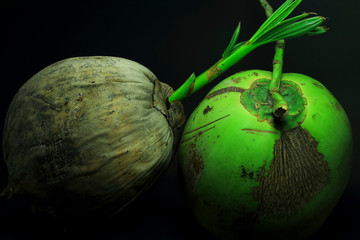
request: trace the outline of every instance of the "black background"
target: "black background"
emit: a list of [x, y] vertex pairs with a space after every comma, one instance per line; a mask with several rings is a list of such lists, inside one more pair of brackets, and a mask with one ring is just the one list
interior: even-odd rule
[[[160, 80], [169, 84], [174, 88], [178, 88], [192, 72], [199, 74], [215, 63], [221, 56], [238, 22], [242, 21], [240, 41], [248, 40], [265, 19], [264, 12], [257, 1], [243, 0], [221, 0], [197, 1], [193, 0], [171, 1], [154, 0], [112, 1], [105, 0], [93, 1], [28, 1], [2, 0], [0, 4], [1, 102], [1, 113], [0, 124], [3, 125], [7, 109], [14, 95], [24, 82], [44, 67], [61, 59], [78, 56], [102, 55], [124, 57], [138, 62], [149, 68]], [[341, 200], [321, 229], [315, 234], [314, 239], [325, 237], [332, 239], [360, 239], [359, 204], [360, 200], [359, 127], [359, 58], [360, 54], [359, 41], [360, 21], [356, 19], [360, 6], [360, 2], [355, 0], [340, 1], [334, 0], [319, 0], [315, 1], [303, 1], [295, 11], [298, 15], [305, 11], [312, 11], [328, 18], [325, 25], [331, 29], [325, 35], [288, 40], [286, 45], [284, 72], [296, 72], [305, 74], [322, 82], [338, 99], [347, 113], [353, 126], [354, 152], [353, 172], [348, 187]], [[194, 237], [213, 238], [199, 227], [188, 211], [183, 200], [178, 181], [175, 160], [155, 187], [126, 211], [122, 217], [109, 222], [68, 222], [66, 228], [57, 222], [42, 221], [32, 218], [17, 204], [1, 204], [0, 218], [7, 221], [0, 225], [0, 238], [19, 239], [46, 237], [60, 237], [75, 236], [90, 239], [183, 239]], [[220, 78], [220, 80], [236, 72], [253, 68], [271, 70], [274, 45], [267, 45], [254, 51]], [[188, 117], [204, 96], [219, 80], [182, 102]], [[0, 189], [7, 185], [7, 173], [5, 164], [0, 160]], [[278, 7], [283, 1], [269, 1], [274, 7]], [[46, 228], [53, 232], [51, 236], [45, 234]]]

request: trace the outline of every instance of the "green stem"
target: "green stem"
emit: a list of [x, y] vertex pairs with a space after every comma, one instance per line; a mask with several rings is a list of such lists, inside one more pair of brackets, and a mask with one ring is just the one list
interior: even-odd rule
[[[281, 39], [281, 40], [276, 41], [275, 52], [273, 63], [273, 70], [272, 79], [269, 85], [269, 91], [273, 104], [273, 115], [279, 118], [288, 112], [288, 104], [279, 92], [281, 83], [282, 75], [283, 64], [283, 60], [285, 44], [285, 40]], [[273, 10], [269, 3], [265, 0], [260, 0], [261, 5], [263, 7], [268, 18], [273, 14]]]
[[[241, 42], [236, 44], [240, 29], [240, 23], [237, 27], [228, 46], [224, 52], [221, 59], [203, 73], [196, 77], [194, 73], [186, 80], [184, 84], [171, 95], [168, 99], [170, 103], [174, 101], [180, 101], [194, 93], [219, 76], [242, 59], [248, 54], [256, 48], [268, 43], [277, 41], [282, 39], [286, 39], [298, 37], [306, 35], [315, 35], [325, 33], [326, 29], [319, 25], [325, 20], [323, 17], [319, 16], [307, 18], [311, 14], [307, 13], [285, 20], [285, 19], [296, 7], [302, 0], [287, 0], [273, 13], [270, 5], [264, 0], [260, 0], [269, 16], [268, 18], [248, 41]], [[274, 91], [280, 87], [281, 74], [282, 70], [283, 42], [279, 41], [277, 45], [274, 61], [274, 73], [273, 78], [277, 80], [272, 83], [273, 88], [271, 89]], [[274, 97], [274, 99], [280, 99], [279, 95], [278, 97]], [[282, 106], [287, 111], [284, 104]]]
[[278, 40], [276, 43], [275, 49], [275, 53], [273, 63], [273, 69], [272, 80], [270, 84], [269, 89], [270, 93], [277, 92], [279, 91], [282, 77], [283, 61], [284, 51], [285, 45], [285, 41], [283, 40]]
[[230, 56], [221, 58], [220, 60], [207, 70], [198, 76], [196, 78], [194, 73], [190, 76], [186, 82], [169, 97], [169, 102], [176, 100], [180, 101], [185, 98], [189, 96], [203, 87], [227, 70], [238, 62], [258, 46], [244, 44], [232, 54]]

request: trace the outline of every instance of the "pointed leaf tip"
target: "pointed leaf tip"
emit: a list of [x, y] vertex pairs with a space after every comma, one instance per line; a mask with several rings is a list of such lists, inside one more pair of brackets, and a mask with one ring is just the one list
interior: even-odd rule
[[231, 53], [235, 44], [236, 44], [240, 31], [241, 22], [240, 20], [233, 34], [229, 44], [223, 53], [222, 56], [224, 58], [228, 57]]

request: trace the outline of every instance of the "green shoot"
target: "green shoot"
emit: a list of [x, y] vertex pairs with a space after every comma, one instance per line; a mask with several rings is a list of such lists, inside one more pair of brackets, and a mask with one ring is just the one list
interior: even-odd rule
[[237, 27], [234, 32], [230, 42], [223, 54], [221, 59], [211, 67], [197, 77], [193, 73], [186, 82], [171, 95], [168, 99], [170, 103], [175, 100], [180, 101], [188, 97], [209, 83], [238, 62], [253, 50], [265, 44], [278, 41], [278, 40], [294, 38], [302, 36], [307, 36], [316, 35], [324, 33], [327, 29], [321, 26], [320, 26], [326, 19], [320, 16], [309, 17], [313, 13], [306, 13], [285, 20], [302, 0], [286, 0], [260, 27], [250, 39], [251, 40], [236, 43], [240, 32], [240, 23]]

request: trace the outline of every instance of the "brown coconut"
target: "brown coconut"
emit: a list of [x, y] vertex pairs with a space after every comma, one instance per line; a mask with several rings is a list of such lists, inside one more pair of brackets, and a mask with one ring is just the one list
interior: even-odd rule
[[42, 70], [25, 83], [16, 94], [8, 110], [5, 122], [3, 137], [3, 147], [4, 157], [8, 170], [8, 185], [1, 197], [10, 198], [17, 195], [28, 200], [34, 212], [42, 214], [80, 216], [95, 214], [111, 214], [121, 210], [150, 187], [169, 165], [179, 138], [181, 127], [185, 120], [181, 102], [168, 103], [167, 98], [174, 92], [167, 84], [161, 83], [149, 69], [133, 61], [115, 57], [77, 57], [60, 61], [49, 66]]

